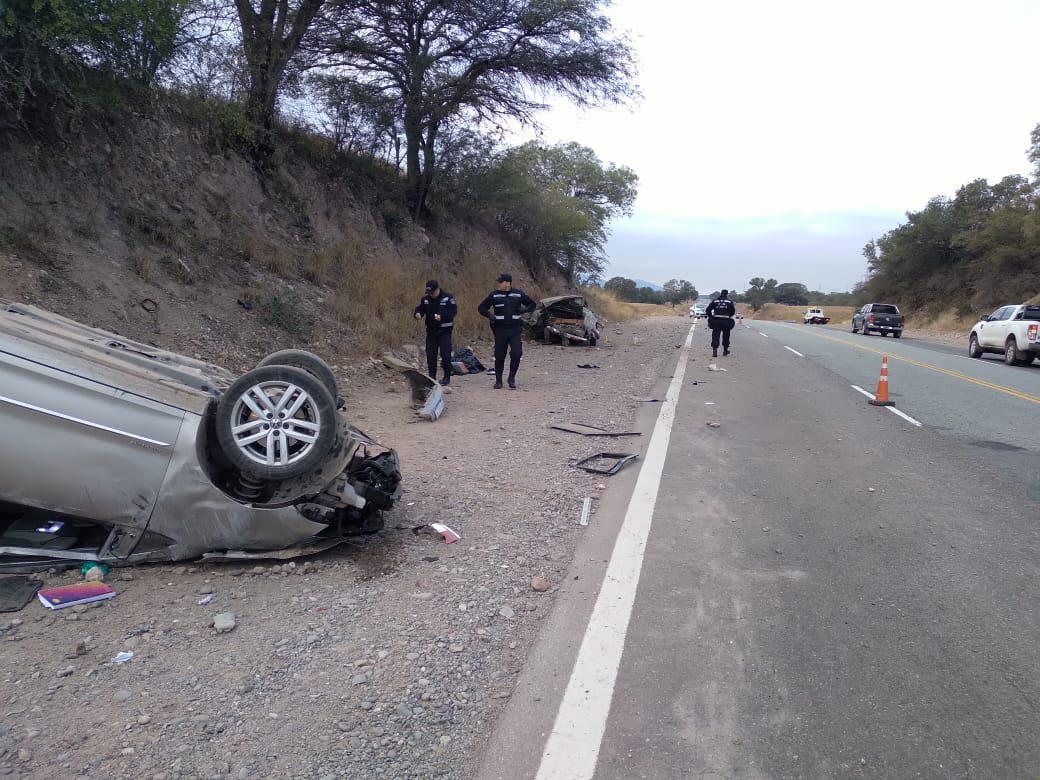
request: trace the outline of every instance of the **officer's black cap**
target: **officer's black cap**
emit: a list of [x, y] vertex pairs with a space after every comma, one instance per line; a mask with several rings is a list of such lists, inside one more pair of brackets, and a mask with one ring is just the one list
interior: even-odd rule
[[439, 289], [439, 284], [437, 280], [433, 279], [427, 281], [425, 288], [427, 292], [431, 292], [434, 290]]
[[496, 282], [508, 282], [512, 283], [513, 279], [511, 274], [507, 273], [503, 273], [498, 276]]

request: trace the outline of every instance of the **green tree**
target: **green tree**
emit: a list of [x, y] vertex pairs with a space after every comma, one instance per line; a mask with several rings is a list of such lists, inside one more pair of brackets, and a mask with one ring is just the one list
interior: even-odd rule
[[632, 56], [628, 44], [614, 34], [602, 0], [352, 0], [331, 0], [330, 12], [320, 34], [321, 63], [332, 67], [333, 72], [395, 102], [405, 138], [405, 162], [409, 202], [415, 219], [422, 216], [438, 170], [439, 137], [446, 126], [462, 117], [472, 121], [513, 119], [528, 122], [543, 105], [537, 96], [556, 92], [580, 104], [623, 101], [631, 94]]

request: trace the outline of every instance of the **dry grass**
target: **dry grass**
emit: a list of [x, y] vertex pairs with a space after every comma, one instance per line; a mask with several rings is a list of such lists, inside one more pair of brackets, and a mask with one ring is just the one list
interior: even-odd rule
[[600, 288], [582, 288], [581, 292], [584, 296], [589, 307], [600, 316], [611, 322], [620, 322], [633, 319], [639, 315], [638, 304], [627, 303], [622, 301], [613, 292]]
[[973, 314], [966, 317], [960, 316], [953, 310], [948, 310], [933, 316], [919, 315], [912, 315], [907, 318], [906, 327], [913, 329], [952, 333], [967, 333], [979, 318]]
[[291, 277], [295, 275], [298, 269], [297, 258], [292, 254], [282, 247], [268, 241], [259, 234], [249, 234], [242, 238], [238, 247], [239, 252], [243, 259], [273, 274], [280, 276]]
[[627, 305], [634, 307], [637, 316], [642, 317], [675, 316], [688, 316], [689, 312], [689, 304], [677, 304], [674, 309], [669, 305], [664, 305], [648, 303], [632, 303]]
[[[794, 306], [770, 303], [765, 305], [762, 309], [754, 313], [748, 312], [747, 316], [755, 319], [769, 321], [792, 321], [801, 322], [804, 313], [809, 306]], [[850, 322], [856, 308], [849, 306], [826, 306], [822, 308], [826, 316], [830, 316], [832, 325]]]
[[[405, 343], [422, 343], [424, 336], [424, 324], [414, 319], [413, 312], [421, 297], [425, 281], [434, 276], [441, 282], [442, 288], [452, 293], [458, 302], [454, 342], [459, 346], [478, 336], [487, 336], [490, 332], [486, 320], [477, 313], [477, 306], [492, 289], [493, 281], [499, 270], [498, 264], [481, 256], [466, 253], [449, 269], [435, 269], [425, 264], [405, 262], [397, 258], [383, 261], [354, 261], [343, 267], [337, 275], [333, 285], [336, 291], [331, 306], [333, 315], [348, 326], [352, 332], [358, 349], [369, 354], [376, 354]], [[526, 289], [534, 297], [538, 297], [538, 290]]]

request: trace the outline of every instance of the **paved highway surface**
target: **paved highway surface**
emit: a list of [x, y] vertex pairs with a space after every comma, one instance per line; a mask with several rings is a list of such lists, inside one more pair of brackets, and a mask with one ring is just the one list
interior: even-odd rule
[[[644, 449], [641, 471], [613, 478], [609, 502], [590, 528], [550, 620], [488, 750], [481, 777], [498, 778], [883, 777], [1037, 777], [1040, 769], [1040, 367], [1010, 368], [994, 358], [974, 362], [951, 347], [788, 324], [750, 322], [734, 333], [734, 355], [717, 361], [727, 372], [709, 372], [705, 331], [699, 327], [660, 390], [669, 392]], [[852, 385], [873, 392], [883, 354], [889, 354], [892, 394], [903, 417], [869, 404]]]

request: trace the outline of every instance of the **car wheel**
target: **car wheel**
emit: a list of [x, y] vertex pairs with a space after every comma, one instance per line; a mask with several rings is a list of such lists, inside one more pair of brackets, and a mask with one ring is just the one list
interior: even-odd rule
[[901, 338], [902, 332], [903, 331], [893, 331], [893, 337], [897, 339]]
[[1018, 350], [1016, 341], [1014, 336], [1012, 336], [1007, 339], [1005, 350], [1005, 363], [1012, 366], [1024, 365], [1024, 362]]
[[858, 329], [853, 320], [851, 328], [851, 332], [854, 334], [858, 333]]
[[217, 405], [215, 426], [218, 443], [228, 460], [244, 474], [263, 480], [285, 480], [301, 476], [321, 466], [335, 442], [337, 422], [333, 398], [323, 383], [303, 369], [284, 365], [269, 365], [256, 368], [239, 377], [222, 395]]
[[864, 324], [861, 330], [861, 334], [864, 336], [868, 336], [869, 332], [865, 324]]
[[287, 349], [272, 353], [261, 360], [257, 365], [259, 366], [275, 365], [292, 366], [303, 370], [315, 377], [324, 385], [334, 399], [338, 397], [338, 390], [336, 378], [327, 363], [318, 356], [305, 350]]
[[976, 334], [972, 333], [969, 340], [969, 356], [972, 358], [977, 359], [981, 358], [984, 352], [980, 346]]

